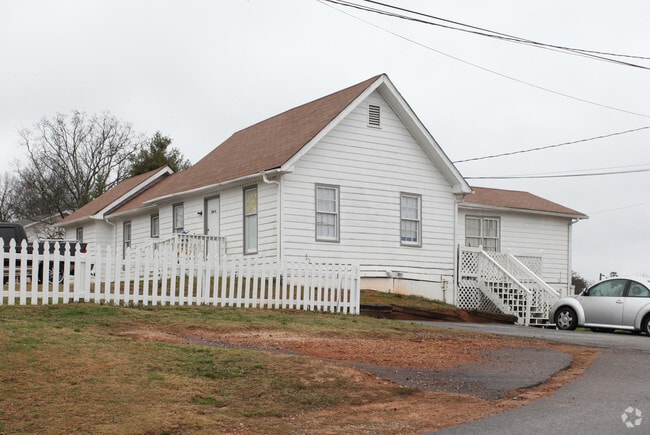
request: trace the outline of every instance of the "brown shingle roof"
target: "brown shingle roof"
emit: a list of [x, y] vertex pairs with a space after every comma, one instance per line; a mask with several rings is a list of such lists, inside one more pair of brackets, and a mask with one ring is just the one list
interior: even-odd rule
[[156, 173], [161, 171], [164, 168], [160, 168], [129, 178], [121, 182], [106, 192], [80, 208], [58, 223], [63, 224], [94, 215], [101, 211], [115, 201], [133, 189]]
[[535, 195], [528, 192], [480, 187], [471, 186], [475, 193], [466, 196], [464, 202], [469, 205], [473, 204], [486, 206], [552, 213], [574, 216], [578, 218], [588, 218], [585, 214], [563, 206]]
[[307, 144], [372, 84], [382, 76], [378, 75], [355, 85], [284, 112], [239, 131], [235, 133], [224, 142], [187, 170], [174, 174], [115, 211], [119, 213], [139, 208], [148, 201], [163, 197], [229, 181], [281, 167]]

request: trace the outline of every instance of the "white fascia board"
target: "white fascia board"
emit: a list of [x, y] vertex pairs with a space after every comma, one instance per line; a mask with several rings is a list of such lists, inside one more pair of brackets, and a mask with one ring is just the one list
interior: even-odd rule
[[343, 110], [313, 138], [306, 144], [298, 152], [282, 165], [281, 169], [284, 171], [291, 171], [297, 161], [299, 160], [332, 130], [337, 125], [353, 110], [373, 92], [383, 83], [389, 79], [383, 73], [375, 82], [370, 85], [351, 103]]
[[434, 164], [452, 186], [454, 194], [467, 194], [472, 193], [472, 189], [462, 175], [451, 161], [442, 148], [437, 142], [393, 84], [387, 79], [384, 83], [385, 86], [378, 91], [389, 104], [393, 110], [400, 118]]
[[265, 175], [273, 175], [282, 173], [288, 171], [284, 171], [280, 168], [278, 168], [248, 175], [222, 182], [204, 186], [189, 190], [170, 194], [148, 200], [144, 204], [145, 207], [159, 204], [164, 202], [168, 202], [176, 198], [192, 195], [200, 194], [201, 193], [224, 188], [230, 185], [240, 183], [258, 178], [261, 178]]
[[452, 187], [454, 194], [468, 194], [473, 192], [469, 185], [439, 145], [424, 126], [387, 76], [383, 74], [363, 92], [297, 153], [281, 166], [283, 170], [290, 170], [301, 157], [305, 154], [337, 125], [353, 110], [374, 92], [378, 91], [404, 123], [434, 164], [448, 181]]
[[540, 215], [582, 220], [585, 219], [589, 219], [588, 215], [563, 213], [537, 210], [524, 209], [509, 207], [503, 207], [474, 204], [469, 204], [461, 202], [458, 205], [460, 209], [489, 211], [492, 212], [513, 212], [518, 213]]
[[146, 187], [164, 175], [173, 173], [172, 169], [166, 166], [136, 186], [114, 201], [95, 214], [88, 217], [91, 219], [98, 220], [104, 220], [106, 214], [139, 193]]
[[150, 210], [154, 210], [157, 208], [153, 205], [148, 205], [150, 206], [144, 206], [136, 209], [125, 211], [118, 213], [109, 214], [103, 219], [101, 220], [120, 218], [126, 216], [132, 215], [143, 214], [148, 211]]

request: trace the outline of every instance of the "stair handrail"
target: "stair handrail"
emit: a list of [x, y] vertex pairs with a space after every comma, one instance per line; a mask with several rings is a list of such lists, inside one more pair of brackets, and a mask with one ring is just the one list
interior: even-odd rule
[[[531, 301], [531, 297], [533, 297], [533, 292], [524, 285], [514, 276], [506, 269], [502, 266], [485, 251], [482, 246], [479, 246], [479, 254], [488, 259], [488, 261], [504, 274], [508, 279], [515, 283], [515, 284], [520, 290], [524, 290], [526, 297], [526, 307], [525, 314], [524, 325], [528, 326], [530, 322]], [[503, 303], [499, 305], [505, 306]]]
[[539, 287], [542, 294], [534, 294], [533, 297], [536, 298], [537, 306], [542, 312], [547, 313], [551, 306], [561, 297], [560, 293], [549, 285], [540, 277], [515, 256], [508, 251], [507, 255], [510, 261], [514, 262], [528, 278], [531, 278]]

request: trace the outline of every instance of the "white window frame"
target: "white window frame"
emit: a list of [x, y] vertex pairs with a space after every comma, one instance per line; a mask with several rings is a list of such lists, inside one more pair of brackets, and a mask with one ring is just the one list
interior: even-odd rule
[[83, 242], [83, 227], [77, 227], [75, 233], [75, 237], [77, 242]]
[[150, 216], [150, 237], [153, 238], [159, 238], [160, 234], [160, 223], [159, 214], [154, 214]]
[[177, 203], [172, 206], [172, 233], [180, 233], [184, 231], [184, 203]]
[[[403, 246], [418, 247], [422, 247], [422, 196], [418, 194], [406, 193], [400, 193], [400, 244]], [[405, 199], [416, 200], [416, 209], [414, 214], [405, 209]], [[415, 224], [415, 231], [411, 228]], [[415, 237], [412, 236], [414, 232]]]
[[[315, 189], [315, 240], [326, 242], [340, 242], [340, 186], [334, 185], [316, 184]], [[327, 198], [323, 198], [321, 194], [325, 192], [334, 192], [334, 207], [323, 207], [323, 201], [332, 201]], [[325, 229], [330, 229], [334, 226], [333, 234]]]
[[123, 224], [123, 235], [122, 239], [123, 255], [123, 259], [126, 258], [126, 253], [127, 249], [131, 247], [132, 237], [132, 225], [131, 221], [124, 221]]
[[[500, 217], [496, 216], [480, 216], [468, 215], [465, 219], [465, 245], [468, 247], [476, 247], [480, 246], [487, 251], [492, 251], [492, 246], [487, 245], [486, 241], [490, 240], [495, 242], [494, 251], [496, 252], [500, 252], [500, 231], [501, 233]], [[486, 230], [485, 225], [488, 222], [494, 222], [497, 226], [496, 236], [494, 237], [485, 235]], [[471, 226], [467, 224], [469, 220], [474, 220], [479, 222], [478, 228], [479, 230], [479, 234], [468, 234], [468, 230]]]
[[[243, 244], [244, 254], [254, 254], [258, 253], [259, 233], [259, 199], [257, 185], [253, 186], [250, 186], [243, 189], [243, 205], [242, 209], [243, 213]], [[254, 210], [251, 209], [247, 210], [247, 195], [254, 193], [255, 197]]]

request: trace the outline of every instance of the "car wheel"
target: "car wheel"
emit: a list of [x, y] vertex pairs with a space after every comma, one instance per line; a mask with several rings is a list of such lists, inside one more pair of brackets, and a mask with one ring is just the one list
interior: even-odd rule
[[650, 337], [650, 315], [646, 315], [641, 324], [642, 331], [640, 332], [643, 332], [648, 336]]
[[555, 323], [557, 328], [561, 330], [572, 330], [576, 329], [577, 325], [577, 317], [576, 313], [572, 308], [568, 307], [560, 307], [556, 312], [554, 318]]

